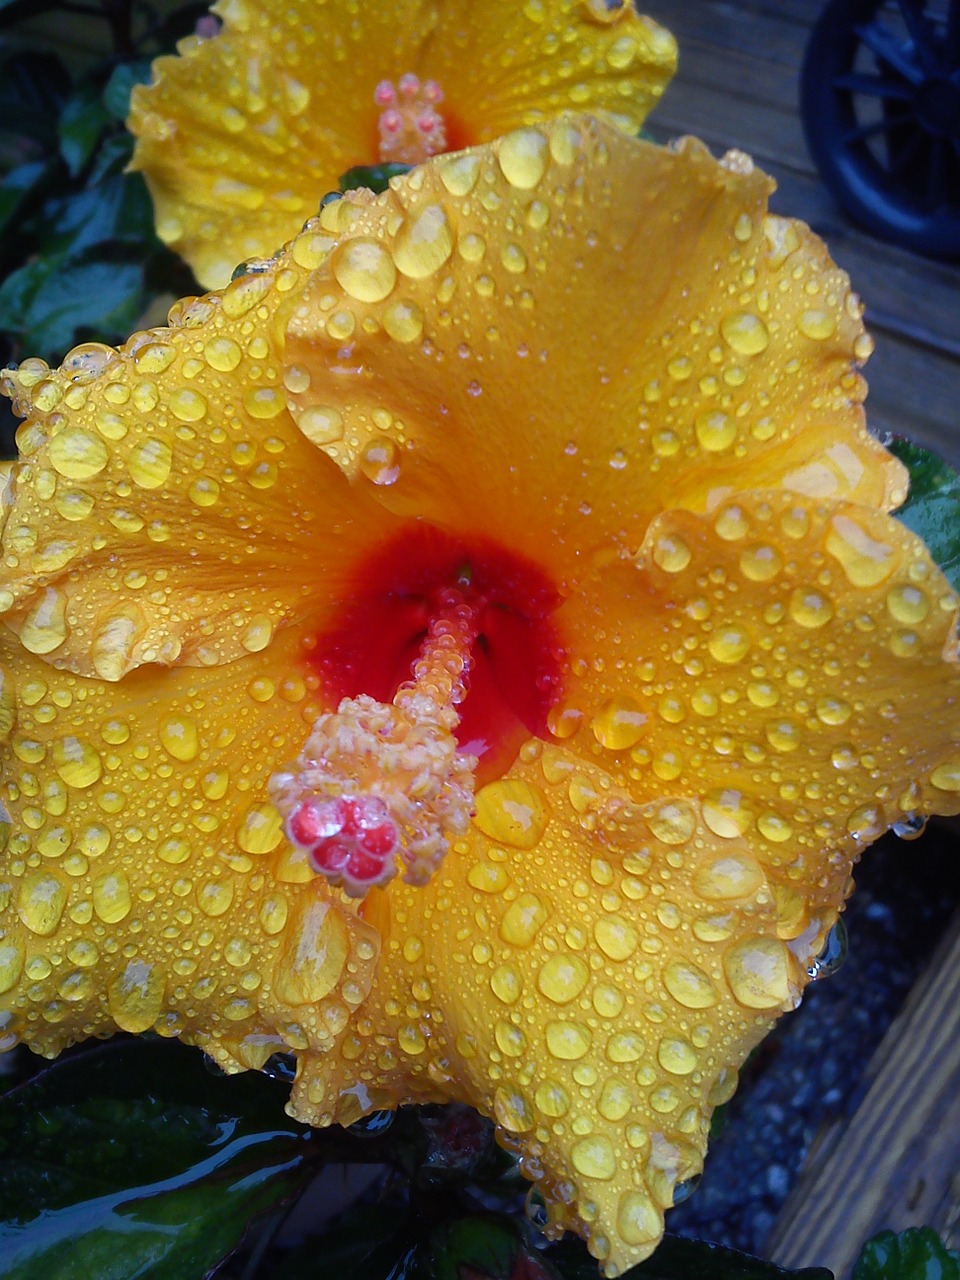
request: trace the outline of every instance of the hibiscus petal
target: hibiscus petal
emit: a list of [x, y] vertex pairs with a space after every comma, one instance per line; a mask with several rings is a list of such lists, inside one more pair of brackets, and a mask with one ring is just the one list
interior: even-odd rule
[[[95, 343], [77, 347], [56, 372], [37, 359], [4, 373], [5, 389], [28, 418], [18, 432], [21, 456], [6, 485], [2, 542], [6, 567], [0, 609], [27, 649], [77, 673], [114, 681], [142, 663], [211, 665], [263, 648], [276, 628], [319, 608], [317, 596], [358, 542], [374, 541], [390, 523], [376, 506], [350, 490], [341, 473], [294, 429], [285, 405], [282, 366], [271, 322], [287, 293], [308, 274], [298, 260], [313, 263], [329, 241], [306, 236], [297, 250], [261, 273], [238, 279], [221, 294], [186, 300], [171, 311], [171, 326], [138, 333], [118, 351]], [[325, 546], [321, 565], [303, 553], [305, 543]], [[286, 367], [286, 383], [296, 385], [297, 370]]]
[[[575, 1228], [613, 1275], [651, 1253], [659, 1239], [676, 1184], [700, 1171], [712, 1109], [735, 1089], [736, 1068], [780, 1011], [796, 1002], [799, 968], [775, 930], [775, 905], [762, 868], [747, 849], [720, 839], [705, 826], [694, 803], [666, 800], [630, 816], [628, 838], [618, 845], [603, 828], [581, 825], [565, 794], [576, 758], [554, 751], [553, 761], [531, 759], [478, 797], [476, 827], [424, 892], [396, 884], [389, 894], [390, 929], [375, 990], [332, 1055], [304, 1059], [292, 1102], [293, 1113], [313, 1123], [355, 1120], [365, 1107], [451, 1098], [467, 1101], [496, 1119], [501, 1143], [520, 1152], [524, 1171], [544, 1191], [554, 1225]], [[505, 805], [539, 805], [535, 847], [520, 831]], [[581, 787], [603, 788], [603, 772], [588, 762], [579, 773]], [[718, 899], [715, 883], [739, 873], [737, 889]], [[542, 768], [557, 780], [546, 785]]]
[[[595, 583], [567, 603], [557, 620], [577, 660], [555, 723], [576, 728], [565, 747], [603, 759], [613, 781], [639, 803], [668, 791], [700, 798], [707, 826], [719, 836], [748, 844], [780, 896], [780, 934], [815, 955], [849, 887], [850, 869], [866, 843], [908, 816], [955, 812], [960, 758], [960, 671], [956, 643], [957, 598], [917, 537], [890, 516], [846, 503], [818, 503], [783, 492], [746, 493], [707, 516], [672, 510], [655, 519], [632, 564], [599, 571]], [[624, 662], [592, 664], [598, 635]]]
[[[310, 384], [289, 397], [301, 426], [334, 403], [343, 421], [340, 434], [322, 446], [350, 473], [378, 480], [381, 500], [396, 511], [423, 513], [451, 528], [489, 523], [523, 553], [553, 561], [560, 582], [587, 550], [638, 543], [662, 503], [703, 511], [742, 487], [784, 487], [800, 493], [890, 508], [905, 496], [905, 471], [866, 433], [861, 402], [865, 389], [854, 363], [870, 349], [848, 281], [807, 228], [766, 214], [770, 181], [743, 160], [717, 162], [696, 142], [672, 151], [630, 140], [602, 121], [567, 120], [509, 135], [486, 149], [442, 159], [399, 180], [379, 201], [358, 192], [323, 210], [323, 221], [341, 240], [297, 300], [288, 331], [287, 359], [310, 371]], [[503, 467], [504, 456], [531, 458], [530, 466]], [[385, 450], [391, 453], [390, 477], [377, 476]]]
[[316, 710], [303, 675], [299, 638], [287, 631], [263, 652], [213, 670], [139, 671], [115, 686], [57, 671], [3, 639], [3, 726], [8, 732], [4, 793], [9, 818], [4, 880], [0, 888], [0, 1047], [18, 1038], [50, 1057], [75, 1040], [120, 1029], [137, 1033], [152, 1028], [200, 1045], [227, 1068], [258, 1067], [275, 1051], [328, 1051], [369, 989], [379, 949], [379, 934], [332, 894], [318, 894], [310, 870], [290, 859], [277, 814], [266, 799], [266, 781], [278, 758], [294, 755]]
[[156, 206], [158, 235], [184, 255], [206, 286], [221, 286], [240, 259], [270, 254], [291, 236], [348, 167], [378, 162], [376, 85], [411, 72], [440, 82], [452, 143], [461, 145], [492, 139], [506, 130], [573, 106], [613, 110], [624, 127], [635, 132], [663, 91], [676, 65], [676, 45], [669, 33], [625, 4], [618, 8], [575, 0], [486, 0], [481, 6], [462, 0], [403, 0], [399, 3], [317, 7], [315, 0], [230, 0], [214, 6], [225, 24], [217, 37], [181, 41], [180, 56], [157, 59], [153, 85], [134, 90], [129, 126], [138, 138], [133, 165], [144, 172]]

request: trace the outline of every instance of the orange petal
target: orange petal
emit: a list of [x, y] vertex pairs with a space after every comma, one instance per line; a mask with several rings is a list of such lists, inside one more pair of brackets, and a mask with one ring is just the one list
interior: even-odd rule
[[[0, 607], [27, 650], [80, 674], [115, 680], [142, 663], [210, 665], [264, 648], [274, 630], [318, 607], [325, 583], [357, 541], [374, 541], [386, 526], [377, 507], [351, 491], [340, 472], [296, 431], [286, 409], [284, 384], [297, 385], [298, 370], [282, 367], [271, 321], [288, 291], [308, 275], [304, 265], [322, 251], [308, 235], [284, 258], [261, 273], [237, 279], [222, 294], [187, 300], [173, 308], [170, 326], [135, 335], [118, 351], [94, 343], [75, 348], [56, 372], [37, 359], [4, 373], [6, 389], [27, 419], [18, 432], [21, 454], [8, 483], [2, 541], [6, 568]], [[326, 548], [321, 562], [302, 553], [305, 543]]]
[[411, 73], [440, 82], [451, 145], [476, 143], [571, 106], [611, 109], [625, 128], [636, 131], [662, 92], [676, 65], [676, 45], [669, 33], [625, 3], [611, 9], [592, 0], [487, 0], [480, 6], [461, 0], [403, 0], [399, 3], [328, 7], [319, 15], [314, 0], [222, 0], [215, 8], [223, 20], [223, 31], [212, 39], [189, 38], [180, 44], [180, 56], [157, 59], [153, 85], [134, 90], [129, 126], [138, 139], [133, 165], [144, 172], [156, 206], [158, 235], [184, 255], [206, 286], [222, 286], [239, 260], [268, 255], [293, 235], [349, 166], [378, 163], [377, 83]]
[[310, 371], [310, 385], [289, 397], [300, 424], [335, 404], [344, 424], [340, 438], [323, 446], [348, 473], [376, 477], [386, 450], [391, 453], [391, 482], [380, 485], [381, 500], [400, 513], [422, 513], [451, 528], [493, 526], [524, 555], [551, 562], [563, 582], [588, 550], [640, 544], [649, 521], [665, 503], [701, 512], [743, 487], [774, 487], [890, 508], [905, 496], [905, 471], [864, 429], [863, 382], [854, 363], [869, 347], [849, 284], [808, 228], [766, 215], [770, 181], [743, 160], [716, 162], [695, 142], [673, 152], [629, 139], [605, 122], [571, 119], [515, 133], [485, 148], [424, 164], [378, 199], [358, 192], [324, 208], [321, 221], [341, 240], [292, 305], [286, 358]]
[[853, 863], [866, 844], [907, 817], [956, 812], [960, 775], [960, 678], [956, 634], [958, 600], [919, 539], [892, 517], [846, 503], [818, 503], [783, 492], [745, 493], [705, 516], [675, 510], [655, 519], [632, 565], [599, 571], [595, 583], [569, 602], [557, 620], [575, 654], [592, 655], [602, 634], [605, 650], [625, 655], [623, 665], [581, 663], [554, 723], [574, 728], [566, 746], [601, 757], [614, 782], [639, 802], [670, 792], [701, 799], [706, 825], [720, 837], [748, 844], [781, 897], [780, 937], [798, 939], [814, 955], [847, 892]]
[[379, 947], [379, 935], [289, 858], [278, 817], [266, 797], [266, 781], [278, 758], [297, 753], [313, 714], [297, 637], [286, 631], [263, 652], [208, 671], [136, 672], [116, 686], [59, 672], [3, 639], [3, 725], [7, 734], [4, 797], [13, 827], [6, 849], [0, 930], [0, 1047], [18, 1038], [49, 1056], [78, 1039], [122, 1029], [136, 1033], [152, 1028], [197, 1044], [228, 1068], [258, 1067], [276, 1051], [328, 1051], [369, 989]]
[[[384, 941], [377, 982], [359, 1017], [329, 1056], [304, 1058], [292, 1102], [293, 1112], [309, 1122], [354, 1121], [366, 1108], [447, 1099], [465, 1100], [497, 1120], [499, 1141], [520, 1153], [523, 1170], [544, 1191], [553, 1225], [577, 1229], [611, 1276], [649, 1255], [659, 1240], [676, 1184], [700, 1171], [712, 1108], [733, 1093], [738, 1065], [780, 1011], [797, 1002], [799, 967], [776, 933], [773, 901], [762, 867], [745, 847], [732, 846], [706, 829], [694, 805], [679, 799], [632, 812], [623, 843], [587, 823], [571, 797], [602, 786], [602, 772], [570, 755], [531, 745], [525, 764], [479, 793], [475, 828], [425, 891], [392, 884], [387, 898], [391, 931]], [[516, 813], [527, 808], [535, 830], [517, 828]], [[736, 895], [716, 889], [739, 876]]]

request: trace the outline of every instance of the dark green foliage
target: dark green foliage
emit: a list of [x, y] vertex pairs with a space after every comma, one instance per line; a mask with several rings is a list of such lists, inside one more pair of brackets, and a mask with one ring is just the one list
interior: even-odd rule
[[896, 514], [903, 523], [926, 542], [933, 558], [943, 571], [953, 587], [960, 590], [960, 476], [951, 466], [929, 451], [902, 438], [895, 438], [890, 446], [891, 450], [908, 468], [910, 475], [910, 491], [906, 502]]
[[960, 1253], [948, 1249], [934, 1230], [928, 1227], [906, 1229], [898, 1235], [891, 1231], [884, 1231], [873, 1237], [865, 1245], [853, 1269], [853, 1280], [960, 1280]]

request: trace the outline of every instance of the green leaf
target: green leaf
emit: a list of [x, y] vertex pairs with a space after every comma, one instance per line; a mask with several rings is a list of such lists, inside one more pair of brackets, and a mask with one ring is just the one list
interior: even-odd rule
[[125, 242], [139, 245], [145, 255], [153, 246], [152, 206], [141, 176], [119, 174], [106, 179], [97, 186], [49, 203], [45, 211], [46, 223], [43, 249], [49, 253], [69, 249], [74, 253], [92, 244]]
[[386, 163], [374, 166], [356, 166], [346, 171], [339, 179], [339, 188], [341, 192], [361, 188], [367, 188], [378, 194], [383, 192], [387, 189], [390, 179], [408, 172], [412, 166], [398, 163]]
[[4, 232], [16, 216], [18, 217], [30, 196], [39, 193], [51, 173], [51, 163], [47, 161], [33, 161], [19, 165], [8, 172], [0, 182], [0, 232]]
[[909, 1228], [898, 1234], [886, 1230], [871, 1238], [864, 1246], [853, 1270], [853, 1280], [960, 1280], [960, 1254], [946, 1248], [932, 1227]]
[[[710, 1280], [833, 1280], [832, 1272], [822, 1268], [813, 1268], [790, 1271], [744, 1253], [707, 1242], [667, 1235], [650, 1258], [624, 1274], [620, 1280]], [[547, 1255], [561, 1273], [563, 1280], [597, 1280], [596, 1261], [588, 1256], [585, 1248], [579, 1242], [565, 1241], [550, 1249]]]
[[907, 502], [895, 513], [898, 519], [925, 542], [933, 558], [955, 589], [960, 590], [960, 475], [948, 464], [929, 451], [902, 438], [895, 438], [888, 447], [907, 466], [910, 476], [910, 488]]
[[172, 1042], [125, 1041], [62, 1062], [0, 1100], [0, 1200], [7, 1218], [0, 1225], [0, 1280], [197, 1280], [238, 1245], [251, 1218], [297, 1193], [314, 1173], [304, 1158], [311, 1144], [310, 1132], [283, 1114], [286, 1089], [260, 1075], [214, 1079], [204, 1068], [200, 1054]]
[[119, 64], [112, 73], [103, 91], [102, 100], [106, 109], [115, 120], [124, 121], [129, 113], [130, 96], [134, 85], [148, 82], [151, 74], [151, 64], [149, 60], [138, 60]]
[[60, 152], [72, 177], [78, 176], [90, 159], [99, 140], [111, 117], [102, 100], [102, 94], [98, 85], [88, 80], [77, 89], [65, 104], [59, 119]]
[[[556, 1280], [557, 1272], [537, 1251], [529, 1247], [513, 1219], [502, 1215], [484, 1214], [452, 1221], [439, 1229], [431, 1240], [432, 1265], [430, 1272], [431, 1280]], [[593, 1280], [597, 1277], [597, 1263], [593, 1260]]]
[[122, 335], [131, 327], [145, 306], [142, 261], [125, 259], [113, 248], [93, 246], [76, 255], [60, 254], [33, 260], [9, 276], [0, 288], [0, 328], [21, 341], [25, 350], [52, 358], [61, 355], [81, 338], [88, 336], [107, 340]]

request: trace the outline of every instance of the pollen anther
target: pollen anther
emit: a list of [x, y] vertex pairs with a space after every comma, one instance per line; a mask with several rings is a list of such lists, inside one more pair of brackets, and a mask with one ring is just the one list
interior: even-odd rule
[[447, 145], [445, 121], [437, 109], [444, 96], [440, 86], [433, 80], [421, 81], [415, 74], [407, 73], [401, 76], [396, 86], [389, 80], [382, 80], [374, 91], [374, 102], [382, 109], [378, 123], [380, 160], [385, 163], [390, 162], [417, 164], [444, 150]]

